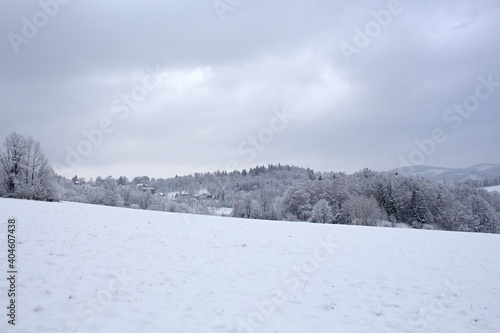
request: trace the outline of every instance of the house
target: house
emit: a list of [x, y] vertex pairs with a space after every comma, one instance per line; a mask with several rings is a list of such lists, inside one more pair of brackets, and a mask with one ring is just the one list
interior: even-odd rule
[[208, 190], [204, 189], [203, 190], [199, 190], [194, 196], [194, 198], [199, 199], [213, 199], [213, 196]]
[[142, 183], [140, 183], [136, 185], [136, 189], [143, 191], [141, 192], [145, 192], [150, 191], [153, 196], [156, 192], [156, 188], [152, 187], [151, 188], [148, 184]]
[[140, 189], [144, 192], [145, 192], [149, 191], [152, 194], [154, 195], [156, 192], [156, 188], [150, 187], [143, 187]]

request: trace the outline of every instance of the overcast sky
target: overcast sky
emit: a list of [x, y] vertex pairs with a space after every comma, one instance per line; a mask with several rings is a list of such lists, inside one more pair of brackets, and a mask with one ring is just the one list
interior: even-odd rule
[[246, 168], [269, 163], [295, 164], [319, 171], [356, 171], [366, 167], [376, 170], [388, 170], [406, 163], [453, 167], [464, 167], [482, 163], [500, 163], [500, 1], [368, 1], [290, 0], [274, 1], [252, 0], [88, 1], [69, 0], [14, 1], [0, 0], [0, 133], [2, 140], [12, 131], [38, 139], [57, 172], [66, 176], [146, 175], [163, 178], [196, 172]]

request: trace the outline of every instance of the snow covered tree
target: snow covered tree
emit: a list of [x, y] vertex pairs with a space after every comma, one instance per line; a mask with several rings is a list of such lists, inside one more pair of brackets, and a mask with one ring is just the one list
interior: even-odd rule
[[368, 197], [359, 195], [355, 195], [350, 197], [346, 204], [346, 210], [348, 211], [349, 215], [355, 224], [359, 224], [367, 226], [371, 226], [376, 225], [377, 221], [382, 219], [385, 217], [376, 200], [374, 197]]
[[253, 212], [251, 211], [253, 210], [252, 203], [253, 200], [250, 194], [246, 192], [239, 192], [236, 196], [234, 200], [232, 215], [233, 217], [246, 218], [250, 218]]
[[376, 198], [379, 204], [385, 211], [388, 217], [391, 222], [397, 222], [400, 218], [400, 214], [394, 197], [394, 193], [390, 179], [387, 184], [379, 183], [377, 189], [377, 194]]
[[[203, 173], [166, 179], [156, 179], [145, 176], [134, 178], [133, 184], [124, 177], [118, 178], [118, 193], [127, 207], [137, 205], [143, 209], [151, 208], [176, 212], [211, 214], [215, 208], [233, 208], [232, 216], [275, 220], [310, 221], [321, 223], [362, 224], [372, 225], [381, 219], [389, 219], [393, 224], [397, 222], [409, 224], [419, 228], [427, 224], [439, 229], [484, 232], [500, 232], [500, 195], [476, 189], [477, 184], [485, 184], [477, 181], [454, 185], [437, 183], [415, 177], [408, 177], [391, 173], [379, 173], [366, 169], [352, 175], [335, 172], [315, 173], [308, 169], [285, 165], [268, 165], [248, 169], [245, 177], [240, 171]], [[90, 179], [87, 186], [76, 186], [73, 182], [58, 177], [58, 188], [67, 200], [116, 205], [112, 200], [115, 184], [106, 185], [106, 180], [99, 177], [93, 183]], [[161, 193], [177, 192], [183, 194], [175, 198], [171, 194], [163, 207], [162, 199], [144, 191], [135, 184], [147, 184]], [[210, 197], [202, 200], [192, 197], [201, 190], [208, 190]], [[20, 173], [19, 182], [30, 178], [28, 173]], [[0, 195], [6, 194], [8, 186], [0, 187]], [[2, 180], [9, 179], [2, 172]]]
[[427, 222], [427, 210], [423, 196], [417, 189], [413, 189], [412, 191], [410, 203], [408, 209], [408, 213], [409, 221], [414, 228], [421, 229], [423, 224]]
[[39, 142], [34, 141], [32, 138], [28, 138], [26, 146], [26, 153], [24, 167], [24, 180], [22, 188], [24, 188], [25, 196], [30, 199], [41, 200], [53, 199], [53, 178], [54, 176], [53, 171], [43, 153]]
[[2, 168], [2, 177], [4, 186], [8, 194], [14, 196], [19, 189], [20, 181], [23, 170], [23, 159], [25, 158], [26, 150], [26, 141], [22, 136], [14, 132], [12, 133], [6, 138], [4, 143], [5, 151], [0, 154], [0, 161]]
[[163, 197], [159, 196], [153, 196], [151, 202], [151, 203], [147, 208], [147, 210], [162, 211], [166, 211], [167, 209], [167, 203]]
[[441, 190], [436, 193], [436, 198], [433, 202], [433, 204], [430, 208], [432, 214], [434, 218], [434, 223], [440, 228], [447, 230], [454, 230], [454, 220], [455, 222], [454, 211], [458, 210], [454, 206], [454, 200], [453, 196], [449, 193]]
[[123, 199], [120, 195], [118, 189], [117, 181], [110, 176], [108, 176], [102, 181], [102, 185], [104, 190], [104, 197], [103, 204], [107, 206], [109, 206], [122, 207], [124, 203]]
[[0, 154], [1, 173], [4, 187], [8, 195], [15, 197], [22, 198], [40, 200], [56, 200], [56, 195], [53, 181], [54, 179], [54, 173], [43, 153], [40, 143], [30, 138], [26, 138], [14, 132], [6, 138], [4, 143], [5, 151]]
[[478, 232], [495, 233], [499, 222], [499, 218], [494, 209], [482, 196], [478, 195], [474, 195], [469, 198], [471, 207], [472, 213], [474, 217], [474, 223], [472, 227], [473, 231]]
[[286, 210], [298, 219], [304, 221], [306, 221], [309, 217], [312, 209], [310, 199], [310, 195], [308, 191], [307, 183], [301, 183], [296, 185], [289, 188], [285, 193], [283, 199], [283, 204]]
[[321, 199], [313, 206], [311, 220], [312, 222], [321, 223], [331, 223], [333, 220], [333, 215], [332, 210], [327, 200], [325, 199]]
[[256, 199], [260, 209], [259, 218], [268, 219], [274, 219], [275, 213], [273, 205], [273, 201], [278, 195], [278, 190], [272, 186], [267, 185], [262, 189], [256, 190]]
[[129, 182], [128, 178], [124, 176], [120, 176], [117, 181], [117, 184], [120, 185], [124, 186], [128, 184]]
[[256, 200], [254, 199], [252, 199], [250, 203], [250, 217], [248, 218], [255, 219], [261, 219], [263, 215], [262, 207], [260, 203]]

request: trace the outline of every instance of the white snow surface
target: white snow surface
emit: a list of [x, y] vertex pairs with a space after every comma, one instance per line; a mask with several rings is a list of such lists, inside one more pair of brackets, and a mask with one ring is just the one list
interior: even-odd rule
[[0, 280], [0, 332], [34, 333], [39, 332], [173, 333], [230, 332], [330, 333], [335, 332], [500, 332], [500, 235], [402, 229], [249, 220], [167, 213], [69, 203], [47, 203], [0, 198], [0, 248], [3, 274], [7, 271], [7, 219], [14, 217], [17, 222], [17, 314], [15, 327], [7, 324], [7, 280]]
[[495, 191], [500, 193], [500, 185], [496, 186], [485, 187], [485, 189], [490, 192], [491, 192]]
[[215, 209], [213, 210], [213, 214], [219, 216], [230, 216], [233, 210], [232, 208], [222, 207], [221, 208]]

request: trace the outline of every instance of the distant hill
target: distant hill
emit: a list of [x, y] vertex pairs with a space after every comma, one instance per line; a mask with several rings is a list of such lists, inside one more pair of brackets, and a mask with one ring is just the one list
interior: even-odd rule
[[432, 181], [441, 182], [447, 181], [451, 183], [464, 181], [468, 179], [477, 180], [491, 179], [500, 177], [500, 165], [494, 164], [479, 164], [464, 169], [456, 168], [450, 168], [426, 166], [413, 166], [408, 168], [402, 167], [390, 171], [397, 172], [403, 175], [409, 176], [410, 175], [421, 177]]

